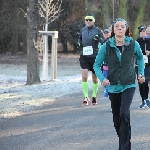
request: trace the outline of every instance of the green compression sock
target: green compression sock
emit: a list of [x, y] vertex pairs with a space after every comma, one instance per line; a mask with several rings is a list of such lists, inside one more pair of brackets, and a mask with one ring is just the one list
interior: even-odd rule
[[88, 97], [88, 82], [82, 82], [82, 87], [83, 93], [85, 98]]
[[92, 88], [93, 90], [92, 97], [96, 97], [98, 89], [98, 83], [94, 84], [96, 83], [92, 83]]

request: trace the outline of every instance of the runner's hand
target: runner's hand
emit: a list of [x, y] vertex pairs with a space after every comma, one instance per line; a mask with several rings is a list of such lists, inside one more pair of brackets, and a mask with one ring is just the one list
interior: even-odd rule
[[146, 50], [145, 52], [148, 57], [150, 55], [150, 51]]
[[145, 77], [141, 77], [143, 76], [141, 75], [138, 76], [138, 81], [142, 84], [144, 81], [145, 83]]
[[77, 44], [77, 48], [80, 48], [80, 45], [82, 44], [78, 43]]
[[93, 39], [97, 41], [97, 39], [98, 41], [100, 37], [98, 36], [100, 35], [95, 35]]
[[104, 79], [102, 83], [102, 87], [103, 85], [104, 87], [109, 85], [110, 83], [108, 79]]

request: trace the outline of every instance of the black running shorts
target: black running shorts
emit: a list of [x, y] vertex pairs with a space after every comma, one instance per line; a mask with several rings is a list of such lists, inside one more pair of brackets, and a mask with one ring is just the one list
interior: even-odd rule
[[80, 60], [80, 65], [82, 69], [89, 69], [87, 70], [92, 71], [93, 74], [95, 74], [95, 72], [93, 68], [93, 66], [95, 62], [95, 57], [92, 58], [87, 56], [81, 55], [80, 54], [79, 62]]

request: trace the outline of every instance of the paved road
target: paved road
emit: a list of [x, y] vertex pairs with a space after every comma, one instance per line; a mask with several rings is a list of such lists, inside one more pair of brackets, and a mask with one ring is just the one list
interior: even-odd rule
[[[118, 150], [118, 140], [117, 136], [113, 127], [112, 119], [112, 115], [110, 109], [110, 103], [108, 99], [103, 97], [102, 93], [102, 89], [100, 87], [98, 97], [98, 105], [94, 106], [90, 105], [85, 107], [81, 106], [82, 98], [82, 93], [80, 93], [65, 97], [57, 100], [39, 109], [20, 117], [13, 118], [9, 119], [5, 119], [0, 121], [0, 150]], [[136, 91], [133, 102], [131, 108], [131, 114], [132, 136], [132, 150], [150, 150], [150, 109], [138, 109], [140, 101], [139, 93], [140, 92]]]

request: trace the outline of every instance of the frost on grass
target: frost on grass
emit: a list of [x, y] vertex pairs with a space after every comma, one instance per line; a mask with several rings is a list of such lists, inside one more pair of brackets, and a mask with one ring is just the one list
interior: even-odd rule
[[[0, 118], [12, 117], [21, 115], [26, 112], [31, 111], [37, 108], [37, 107], [52, 103], [59, 98], [64, 96], [68, 96], [71, 94], [81, 92], [81, 71], [79, 63], [78, 58], [65, 58], [61, 57], [63, 58], [58, 58], [58, 64], [57, 79], [53, 81], [50, 80], [50, 72], [49, 74], [49, 80], [47, 81], [42, 81], [41, 84], [37, 84], [29, 86], [24, 84], [26, 84], [26, 64], [0, 64], [1, 71], [0, 76]], [[89, 72], [89, 82], [91, 82], [91, 77]], [[92, 84], [89, 84], [89, 89], [91, 88], [90, 85]], [[50, 71], [50, 67], [49, 70]]]

